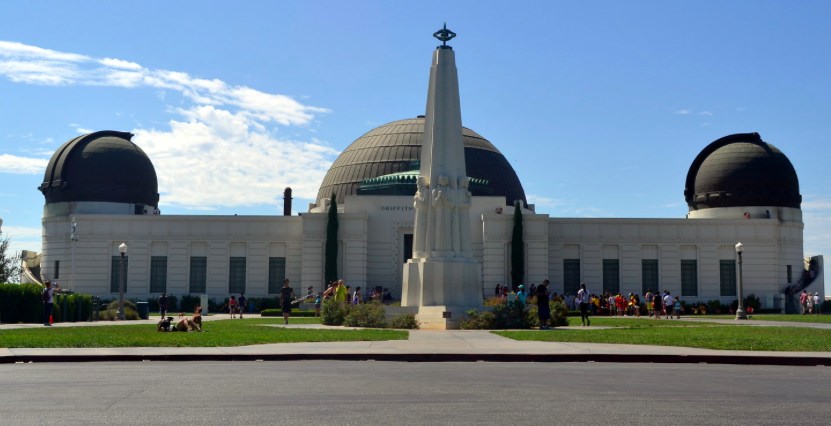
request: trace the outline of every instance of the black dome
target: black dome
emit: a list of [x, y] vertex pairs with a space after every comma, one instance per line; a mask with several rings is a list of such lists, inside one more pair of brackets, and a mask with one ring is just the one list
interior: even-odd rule
[[[339, 155], [325, 176], [317, 196], [317, 204], [320, 205], [334, 193], [338, 202], [342, 203], [345, 195], [356, 195], [360, 183], [366, 179], [419, 169], [425, 119], [420, 116], [416, 118], [394, 121], [371, 130], [356, 140]], [[476, 187], [470, 187], [473, 195], [484, 195], [505, 196], [507, 205], [512, 205], [514, 200], [521, 200], [526, 203], [525, 193], [515, 172], [503, 154], [491, 143], [475, 132], [467, 128], [462, 128], [465, 149], [465, 163], [468, 176], [489, 182], [487, 187], [477, 191]], [[410, 195], [415, 194], [415, 184]]]
[[801, 200], [797, 175], [793, 166], [787, 157], [776, 147], [763, 141], [758, 133], [746, 133], [726, 136], [711, 143], [696, 157], [688, 172], [684, 193], [690, 211], [718, 207], [767, 206], [800, 208]]
[[157, 207], [159, 198], [157, 176], [150, 160], [144, 152], [131, 141], [133, 134], [113, 131], [99, 131], [72, 139], [61, 146], [51, 158], [44, 175], [44, 180], [38, 189], [45, 195], [46, 203], [88, 201], [139, 204]]

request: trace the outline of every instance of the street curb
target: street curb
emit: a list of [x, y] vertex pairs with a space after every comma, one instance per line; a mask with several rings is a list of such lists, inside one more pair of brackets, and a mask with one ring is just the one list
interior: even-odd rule
[[706, 364], [800, 366], [831, 366], [831, 357], [757, 356], [725, 355], [657, 355], [631, 354], [445, 354], [441, 353], [411, 354], [368, 353], [354, 354], [342, 353], [340, 354], [171, 354], [149, 355], [145, 354], [125, 355], [17, 355], [0, 357], [0, 364], [53, 362], [58, 363], [81, 362], [137, 362], [160, 361], [172, 362], [191, 361], [373, 361], [400, 362], [527, 362], [550, 363], [583, 362], [623, 363]]

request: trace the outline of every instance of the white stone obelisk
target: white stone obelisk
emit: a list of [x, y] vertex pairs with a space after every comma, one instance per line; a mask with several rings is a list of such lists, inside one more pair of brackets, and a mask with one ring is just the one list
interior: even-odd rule
[[472, 257], [470, 212], [471, 194], [468, 189], [469, 179], [466, 174], [458, 81], [454, 51], [445, 43], [456, 35], [444, 27], [433, 35], [444, 43], [434, 51], [430, 74], [418, 187], [414, 200], [415, 214], [413, 258], [404, 265], [402, 296], [402, 306], [418, 307], [418, 319], [423, 329], [440, 329], [457, 328], [465, 310], [481, 307], [482, 299], [480, 264]]

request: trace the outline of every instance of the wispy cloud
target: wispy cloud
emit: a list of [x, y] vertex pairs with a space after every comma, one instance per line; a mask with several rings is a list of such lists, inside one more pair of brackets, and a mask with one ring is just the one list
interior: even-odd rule
[[21, 174], [36, 174], [43, 173], [49, 160], [40, 158], [31, 158], [23, 157], [7, 154], [0, 154], [0, 173]]
[[159, 69], [149, 69], [130, 61], [114, 58], [95, 59], [88, 56], [51, 50], [14, 42], [0, 41], [0, 74], [15, 82], [33, 84], [61, 86], [69, 85], [105, 86], [126, 88], [143, 87], [178, 91], [197, 104], [237, 107], [261, 121], [278, 123], [282, 125], [301, 125], [309, 123], [316, 113], [329, 112], [324, 108], [304, 105], [285, 95], [266, 93], [244, 86], [231, 85], [217, 79], [198, 78], [182, 72]]
[[[275, 136], [278, 132], [275, 126], [307, 126], [318, 114], [330, 112], [325, 108], [306, 105], [286, 95], [263, 92], [250, 87], [231, 84], [221, 80], [195, 77], [180, 71], [147, 68], [135, 62], [120, 58], [96, 58], [85, 55], [51, 50], [15, 42], [0, 41], [0, 76], [17, 83], [47, 86], [87, 86], [149, 89], [163, 103], [168, 93], [180, 93], [187, 102], [175, 106], [163, 105], [159, 108], [171, 117], [166, 128], [136, 128], [134, 141], [147, 152], [157, 171], [162, 203], [198, 209], [271, 203], [290, 185], [298, 198], [315, 199], [318, 186], [338, 152], [319, 140], [294, 140]], [[0, 173], [42, 173], [49, 158], [26, 158], [3, 153], [0, 157]], [[71, 124], [80, 133], [87, 133], [92, 130]]]
[[291, 186], [297, 197], [314, 199], [320, 183], [337, 151], [317, 141], [306, 142], [277, 139], [260, 129], [249, 116], [239, 113], [235, 114], [208, 105], [189, 110], [179, 110], [182, 119], [169, 121], [170, 130], [150, 130], [136, 129], [134, 141], [145, 150], [157, 169], [162, 203], [197, 209], [205, 207], [253, 205], [275, 203], [286, 186]]
[[712, 112], [708, 111], [702, 111], [698, 113], [698, 115], [705, 116], [713, 116], [714, 114]]
[[690, 114], [691, 111], [688, 109], [680, 109], [682, 110], [677, 110], [673, 113], [680, 115], [686, 115]]

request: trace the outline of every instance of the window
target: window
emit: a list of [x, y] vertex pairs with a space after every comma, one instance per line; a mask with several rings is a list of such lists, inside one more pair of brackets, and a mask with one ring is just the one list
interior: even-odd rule
[[162, 293], [166, 292], [167, 262], [167, 256], [151, 256], [150, 281], [150, 293]]
[[614, 294], [620, 292], [619, 277], [619, 259], [603, 259], [603, 291], [608, 291]]
[[[121, 275], [121, 264], [122, 256], [112, 256], [111, 261], [111, 284], [110, 289], [111, 293], [118, 293]], [[126, 276], [128, 269], [128, 256], [123, 256], [123, 266], [125, 274], [124, 289], [125, 293], [127, 290], [127, 285]]]
[[54, 260], [54, 268], [53, 279], [57, 279], [56, 280], [60, 278], [60, 261], [56, 260], [55, 262]]
[[645, 294], [649, 291], [655, 292], [659, 291], [659, 284], [658, 259], [642, 259], [642, 294]]
[[697, 260], [681, 260], [681, 296], [697, 296]]
[[285, 277], [286, 259], [285, 257], [269, 257], [268, 274], [268, 294], [275, 294], [280, 293]]
[[736, 265], [735, 260], [732, 259], [728, 260], [720, 260], [720, 296], [737, 296], [736, 275]]
[[788, 283], [792, 283], [792, 265], [786, 265], [787, 284]]
[[229, 278], [229, 293], [241, 293], [245, 292], [246, 278], [246, 257], [230, 257]]
[[190, 268], [189, 289], [189, 293], [194, 294], [201, 294], [206, 293], [207, 258], [203, 256], [195, 256], [190, 258]]
[[564, 259], [564, 275], [563, 279], [564, 285], [564, 294], [575, 294], [579, 291], [580, 277], [580, 259]]
[[404, 234], [403, 243], [404, 243], [403, 252], [403, 263], [405, 263], [412, 258], [413, 254], [413, 234]]

